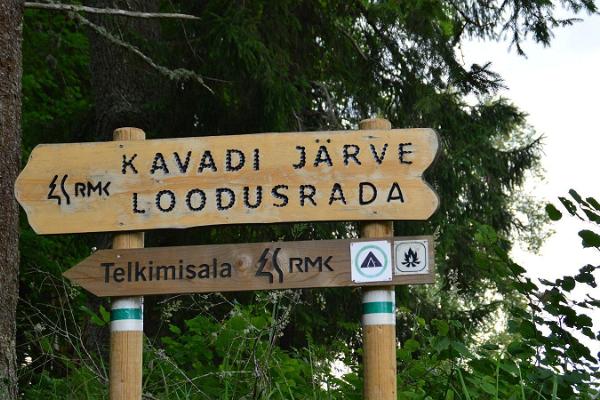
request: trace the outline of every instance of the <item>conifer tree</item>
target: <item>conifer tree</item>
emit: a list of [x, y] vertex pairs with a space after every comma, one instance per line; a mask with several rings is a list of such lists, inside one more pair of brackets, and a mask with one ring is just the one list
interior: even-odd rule
[[[354, 128], [360, 119], [379, 115], [389, 119], [396, 128], [427, 127], [437, 129], [442, 141], [442, 155], [428, 176], [441, 198], [441, 208], [429, 222], [397, 222], [397, 234], [436, 233], [439, 283], [435, 290], [398, 288], [398, 302], [416, 318], [399, 320], [398, 336], [404, 347], [411, 348], [415, 326], [435, 326], [440, 334], [452, 332], [455, 348], [442, 349], [449, 365], [478, 330], [485, 329], [501, 306], [521, 304], [524, 284], [518, 279], [520, 269], [495, 253], [509, 251], [515, 232], [537, 236], [537, 224], [522, 225], [514, 211], [514, 202], [526, 174], [537, 167], [540, 156], [540, 137], [527, 125], [525, 113], [497, 94], [503, 83], [491, 64], [464, 66], [460, 56], [460, 43], [470, 37], [496, 41], [507, 36], [515, 52], [523, 53], [522, 42], [530, 37], [541, 45], [550, 45], [553, 32], [576, 21], [556, 17], [563, 11], [549, 1], [533, 0], [477, 2], [465, 1], [245, 1], [237, 5], [225, 0], [161, 2], [161, 10], [195, 15], [198, 21], [164, 20], [149, 33], [118, 28], [130, 23], [123, 16], [89, 20], [105, 29], [102, 46], [118, 45], [126, 63], [119, 64], [121, 76], [133, 76], [134, 97], [118, 96], [119, 83], [104, 56], [114, 50], [99, 51], [97, 36], [89, 43], [80, 19], [52, 16], [40, 11], [27, 13], [25, 21], [24, 153], [39, 142], [91, 140], [95, 137], [80, 132], [108, 131], [123, 123], [123, 110], [133, 113], [150, 138], [233, 134], [274, 131], [343, 129]], [[262, 328], [266, 317], [258, 311], [270, 304], [267, 297], [246, 293], [213, 298], [179, 298], [165, 305], [162, 299], [148, 297], [146, 332], [156, 346], [164, 346], [187, 374], [204, 377], [209, 396], [221, 395], [217, 374], [225, 355], [222, 342], [234, 338], [243, 315], [254, 322], [247, 330]], [[349, 354], [348, 364], [355, 361], [360, 344], [358, 295], [349, 290], [296, 291], [271, 308], [273, 315], [281, 311], [283, 322], [265, 338], [258, 336], [252, 348], [239, 351], [248, 355], [247, 366], [261, 349], [283, 363], [294, 351], [321, 345]], [[148, 233], [149, 246], [228, 242], [316, 239], [354, 235], [357, 227], [350, 223], [218, 227], [166, 232]], [[52, 266], [55, 276], [73, 264], [60, 251], [78, 249], [82, 258], [97, 238], [85, 237], [38, 238], [25, 226], [22, 231], [25, 272], [41, 264]], [[257, 368], [253, 369], [254, 387], [241, 377], [239, 383], [254, 399], [280, 375]], [[46, 306], [47, 296], [37, 286], [43, 278], [29, 275], [33, 282], [22, 283], [22, 297]], [[44, 354], [45, 349], [33, 330], [20, 332], [19, 341], [29, 345], [19, 356]], [[593, 0], [568, 0], [560, 3], [574, 14], [597, 12]], [[81, 323], [102, 323], [88, 307], [76, 316]], [[43, 366], [33, 362], [27, 379], [40, 378]], [[50, 375], [59, 378], [64, 366], [56, 357]], [[530, 219], [543, 220], [535, 205], [528, 208]], [[197, 303], [210, 308], [210, 318], [198, 313]], [[210, 348], [210, 352], [195, 354], [197, 341]], [[290, 364], [301, 370], [302, 351]], [[169, 314], [176, 308], [167, 325], [157, 310]], [[142, 79], [150, 68], [157, 72], [152, 80]], [[75, 299], [77, 305], [87, 305], [81, 292]], [[323, 366], [335, 355], [321, 353]], [[59, 54], [51, 50], [56, 42], [63, 46]], [[220, 331], [226, 339], [209, 340]], [[122, 104], [119, 110], [110, 110], [113, 103]], [[496, 294], [507, 301], [490, 301]], [[33, 324], [29, 313], [22, 323]]]

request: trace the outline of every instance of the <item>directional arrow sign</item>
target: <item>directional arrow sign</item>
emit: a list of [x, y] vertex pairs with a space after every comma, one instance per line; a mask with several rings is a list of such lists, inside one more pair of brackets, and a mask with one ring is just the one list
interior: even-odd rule
[[15, 186], [16, 197], [27, 213], [31, 226], [40, 234], [181, 228], [205, 225], [244, 223], [266, 223], [300, 221], [365, 220], [427, 220], [439, 205], [437, 195], [422, 179], [423, 172], [433, 162], [438, 150], [438, 137], [432, 129], [407, 129], [403, 130], [378, 130], [277, 133], [139, 141], [127, 141], [42, 145], [35, 147]]
[[[213, 292], [349, 286], [365, 286], [382, 282], [356, 283], [351, 280], [350, 244], [359, 241], [341, 240], [311, 241], [190, 246], [97, 251], [64, 274], [67, 278], [98, 296], [127, 296], [140, 295]], [[392, 281], [385, 281], [386, 285], [433, 283], [434, 277], [431, 262], [426, 272], [421, 271], [415, 274], [405, 273], [393, 276]], [[410, 239], [426, 241], [430, 252], [429, 259], [433, 260], [433, 242], [430, 236], [410, 238], [397, 238], [386, 240], [391, 247], [393, 241]]]

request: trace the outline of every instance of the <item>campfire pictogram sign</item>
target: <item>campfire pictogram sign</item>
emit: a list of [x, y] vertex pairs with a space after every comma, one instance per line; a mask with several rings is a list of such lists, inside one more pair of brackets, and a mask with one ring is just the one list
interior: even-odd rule
[[403, 274], [421, 274], [429, 272], [429, 265], [428, 240], [412, 240], [410, 241], [394, 241], [395, 259], [395, 265], [394, 272], [396, 275]]

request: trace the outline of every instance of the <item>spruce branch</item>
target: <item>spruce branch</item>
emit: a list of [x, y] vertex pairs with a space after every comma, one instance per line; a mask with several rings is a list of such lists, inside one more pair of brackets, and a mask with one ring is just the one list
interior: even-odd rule
[[197, 82], [205, 88], [212, 94], [215, 92], [204, 82], [204, 78], [200, 75], [190, 70], [182, 68], [171, 69], [162, 65], [158, 64], [147, 55], [130, 43], [126, 42], [112, 34], [107, 29], [92, 22], [76, 12], [69, 12], [70, 16], [82, 24], [87, 26], [94, 31], [114, 44], [124, 48], [138, 56], [140, 58], [156, 71], [172, 80], [177, 81], [193, 80]]
[[322, 82], [316, 81], [312, 81], [313, 85], [319, 88], [319, 90], [323, 93], [325, 102], [326, 102], [327, 108], [325, 111], [327, 115], [327, 118], [332, 126], [336, 128], [340, 128], [341, 126], [336, 110], [336, 105], [335, 105], [329, 90], [326, 84]]
[[352, 44], [359, 54], [363, 60], [368, 61], [368, 57], [367, 57], [362, 49], [350, 32], [346, 31], [342, 26], [336, 25], [335, 26]]
[[92, 14], [96, 14], [120, 16], [138, 18], [163, 18], [191, 20], [199, 20], [200, 18], [194, 15], [175, 13], [159, 13], [145, 12], [108, 8], [99, 8], [73, 4], [55, 3], [29, 2], [25, 2], [24, 5], [27, 8], [74, 12], [82, 12]]

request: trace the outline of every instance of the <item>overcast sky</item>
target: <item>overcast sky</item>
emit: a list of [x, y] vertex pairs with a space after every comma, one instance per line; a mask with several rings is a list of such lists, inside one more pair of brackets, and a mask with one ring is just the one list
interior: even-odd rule
[[[466, 64], [492, 62], [492, 69], [502, 76], [508, 89], [500, 94], [510, 99], [522, 110], [529, 114], [528, 122], [545, 138], [543, 162], [545, 173], [545, 182], [528, 181], [526, 191], [545, 201], [552, 201], [559, 209], [564, 210], [557, 200], [557, 196], [567, 196], [568, 189], [573, 188], [585, 197], [590, 196], [600, 199], [600, 16], [584, 16], [584, 21], [577, 23], [573, 26], [556, 30], [554, 39], [548, 48], [529, 42], [524, 47], [528, 58], [518, 56], [514, 50], [508, 50], [508, 43], [470, 42], [464, 44], [463, 49]], [[600, 265], [600, 251], [582, 248], [581, 241], [577, 234], [579, 230], [590, 227], [575, 219], [563, 217], [560, 222], [553, 223], [552, 227], [556, 232], [543, 246], [538, 256], [518, 248], [513, 251], [514, 258], [526, 268], [531, 276], [552, 279], [568, 274], [574, 275], [579, 268], [589, 263]], [[586, 286], [578, 289], [577, 296], [588, 293], [600, 299], [600, 288], [592, 289]], [[593, 316], [596, 333], [600, 328], [600, 311]], [[594, 352], [600, 351], [600, 342], [592, 343]]]

